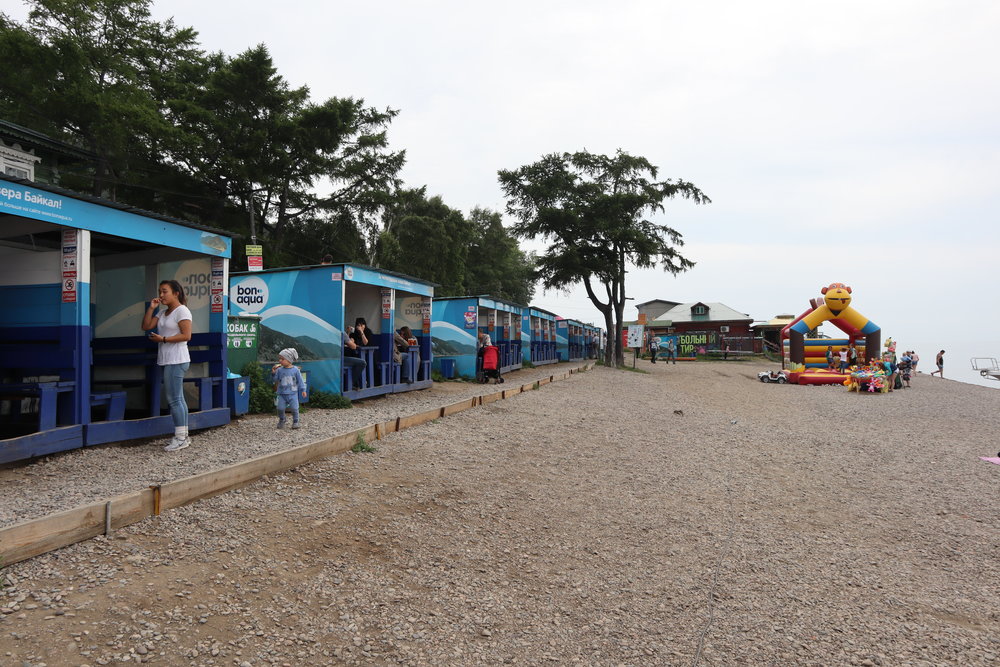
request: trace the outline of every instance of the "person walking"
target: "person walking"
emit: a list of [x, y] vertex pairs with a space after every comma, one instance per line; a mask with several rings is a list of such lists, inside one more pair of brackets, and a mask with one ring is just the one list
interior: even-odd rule
[[298, 352], [293, 348], [287, 348], [279, 351], [279, 362], [272, 367], [272, 379], [277, 397], [276, 404], [278, 415], [277, 429], [285, 428], [286, 420], [286, 410], [290, 410], [293, 418], [291, 429], [300, 429], [299, 393], [304, 400], [306, 396], [306, 387], [300, 369], [293, 365], [298, 359]]
[[[142, 319], [142, 329], [148, 332], [149, 339], [159, 344], [157, 354], [157, 364], [162, 368], [164, 388], [174, 427], [174, 438], [164, 447], [164, 451], [173, 452], [188, 447], [191, 443], [188, 431], [188, 409], [183, 392], [183, 379], [190, 365], [190, 356], [187, 344], [192, 335], [192, 314], [186, 305], [186, 298], [182, 286], [175, 280], [164, 280], [159, 283], [158, 297], [152, 299]], [[157, 311], [161, 305], [164, 309]]]
[[676, 352], [677, 354], [676, 346], [674, 338], [668, 338], [666, 349], [666, 362], [672, 361], [675, 366], [676, 364]]
[[660, 339], [655, 337], [651, 337], [649, 347], [651, 363], [656, 363]]
[[931, 377], [932, 376], [939, 373], [942, 379], [943, 377], [944, 358], [945, 350], [942, 349], [936, 356], [935, 363], [936, 361], [937, 370], [930, 373]]

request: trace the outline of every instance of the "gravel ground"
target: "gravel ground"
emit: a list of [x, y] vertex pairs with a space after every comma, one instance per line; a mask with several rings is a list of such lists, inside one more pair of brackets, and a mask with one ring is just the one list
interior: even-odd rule
[[[372, 454], [347, 454], [313, 463], [99, 538], [0, 571], [0, 664], [94, 665], [126, 662], [211, 665], [396, 664], [779, 665], [903, 665], [996, 664], [1000, 657], [1000, 530], [1000, 468], [977, 459], [997, 452], [1000, 392], [920, 375], [910, 389], [885, 395], [851, 394], [842, 388], [765, 385], [755, 381], [760, 364], [713, 362], [651, 367], [648, 375], [598, 368], [521, 395], [388, 436]], [[263, 438], [268, 422], [219, 430], [241, 439]], [[152, 445], [143, 445], [143, 458], [162, 466]], [[40, 474], [10, 497], [49, 480]], [[201, 459], [204, 446], [185, 451]], [[406, 409], [416, 412], [447, 400]]]
[[561, 374], [582, 364], [559, 363], [507, 373], [504, 385], [483, 385], [467, 382], [435, 383], [434, 388], [397, 394], [356, 402], [347, 410], [308, 409], [302, 413], [302, 430], [275, 429], [276, 417], [261, 415], [245, 416], [225, 426], [193, 432], [192, 446], [179, 454], [164, 452], [162, 448], [171, 438], [146, 439], [79, 449], [0, 469], [0, 527], [144, 489], [149, 486], [209, 471], [231, 464], [323, 439], [371, 424], [425, 411], [474, 396], [491, 393], [510, 386], [519, 386], [555, 374]]

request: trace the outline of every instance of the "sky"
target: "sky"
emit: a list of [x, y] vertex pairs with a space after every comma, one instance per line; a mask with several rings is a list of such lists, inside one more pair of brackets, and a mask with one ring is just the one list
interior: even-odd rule
[[[594, 2], [587, 0], [489, 3], [385, 0], [376, 3], [312, 0], [219, 2], [159, 0], [153, 16], [197, 29], [204, 49], [235, 55], [260, 42], [268, 46], [279, 72], [294, 86], [308, 86], [316, 102], [333, 96], [363, 98], [370, 106], [400, 110], [388, 133], [393, 147], [408, 152], [403, 177], [408, 187], [422, 186], [454, 208], [506, 208], [496, 172], [529, 164], [550, 153], [583, 150], [610, 154], [620, 148], [659, 166], [659, 177], [690, 180], [713, 200], [708, 206], [673, 200], [654, 219], [683, 234], [683, 254], [697, 265], [677, 277], [659, 270], [631, 270], [628, 278], [626, 319], [637, 316], [631, 304], [654, 300], [721, 302], [758, 320], [803, 312], [824, 285], [839, 281], [853, 287], [854, 307], [905, 348], [919, 351], [927, 371], [938, 349], [946, 349], [946, 376], [999, 387], [970, 370], [970, 356], [1000, 357], [996, 259], [1000, 244], [1000, 77], [1000, 2], [963, 0], [846, 0], [835, 4], [793, 0], [677, 2], [673, 0]], [[533, 304], [568, 317], [603, 325], [602, 316], [580, 290], [538, 293]]]

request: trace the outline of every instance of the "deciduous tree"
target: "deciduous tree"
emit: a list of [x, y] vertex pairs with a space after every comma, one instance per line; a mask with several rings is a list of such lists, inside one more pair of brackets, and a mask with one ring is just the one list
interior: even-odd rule
[[508, 200], [507, 211], [517, 219], [513, 232], [524, 238], [541, 238], [550, 244], [538, 260], [538, 275], [546, 287], [563, 288], [582, 282], [591, 301], [603, 313], [608, 337], [605, 362], [621, 366], [624, 362], [621, 335], [626, 292], [627, 266], [646, 268], [660, 266], [673, 275], [694, 265], [677, 251], [683, 244], [682, 235], [672, 227], [649, 220], [646, 216], [664, 212], [664, 200], [678, 196], [700, 203], [710, 203], [709, 199], [693, 184], [679, 180], [657, 181], [658, 169], [645, 159], [619, 150], [613, 157], [585, 151], [546, 155], [539, 161], [514, 170], [500, 170], [499, 180]]

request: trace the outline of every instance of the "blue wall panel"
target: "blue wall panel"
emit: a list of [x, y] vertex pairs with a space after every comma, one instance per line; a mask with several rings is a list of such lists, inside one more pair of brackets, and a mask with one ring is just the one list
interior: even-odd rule
[[61, 316], [61, 284], [46, 285], [0, 286], [0, 313], [2, 313], [2, 326], [11, 327], [40, 326], [55, 326], [60, 324]]

